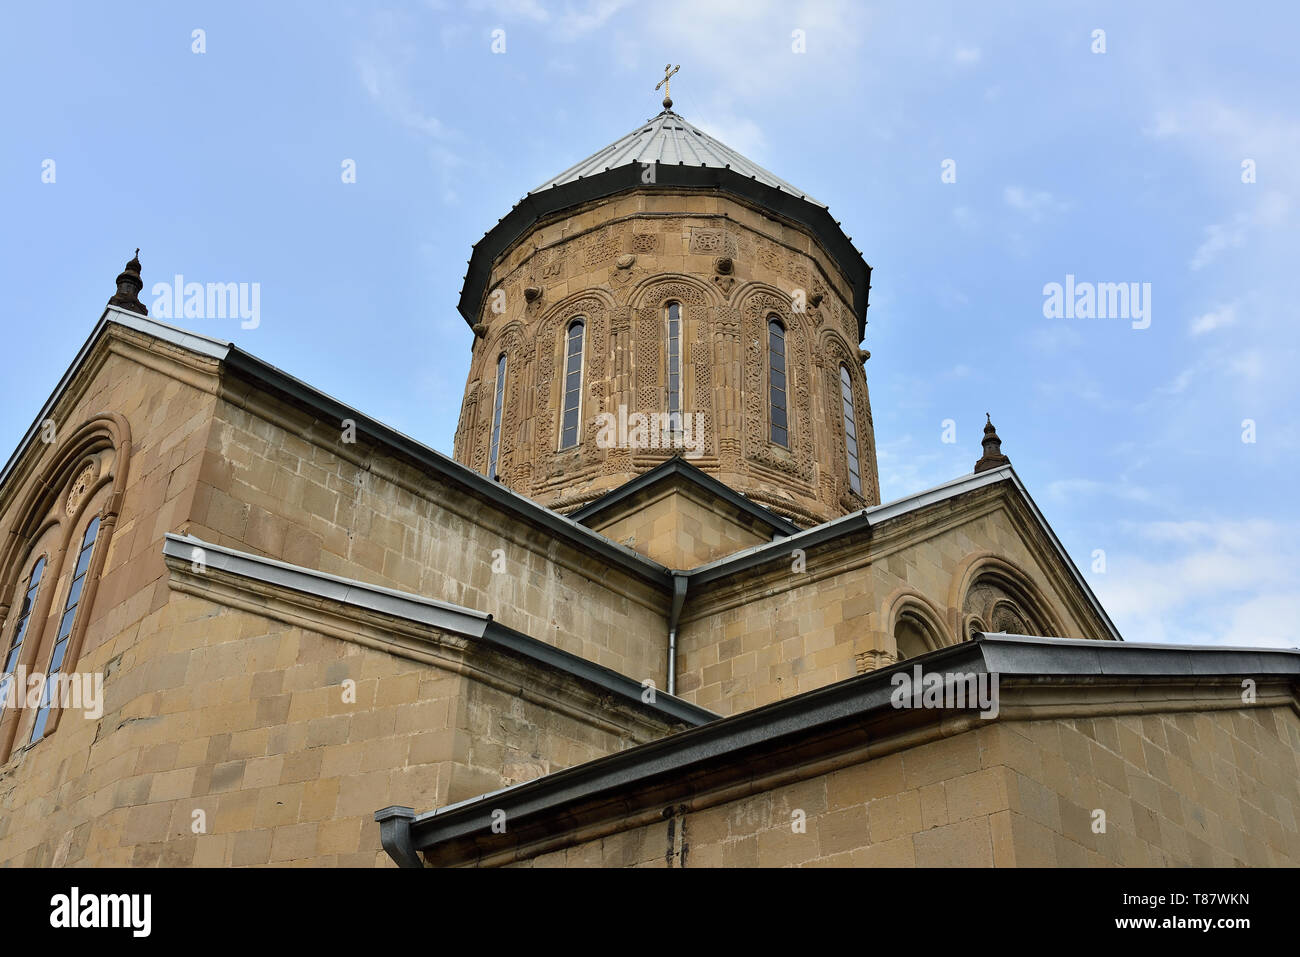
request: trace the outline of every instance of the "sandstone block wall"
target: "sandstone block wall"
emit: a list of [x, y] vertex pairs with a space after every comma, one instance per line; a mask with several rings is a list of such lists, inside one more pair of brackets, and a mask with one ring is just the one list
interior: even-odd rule
[[[1003, 722], [675, 817], [520, 861], [520, 866], [764, 866], [946, 867], [1035, 866], [1295, 866], [1300, 860], [1300, 789], [1300, 720], [1292, 709], [1282, 707]], [[1106, 812], [1105, 833], [1093, 831], [1096, 809]], [[791, 827], [801, 812], [805, 829]]]
[[904, 599], [918, 600], [932, 609], [939, 646], [966, 639], [963, 595], [952, 595], [971, 556], [993, 552], [1016, 565], [1041, 596], [1053, 623], [1041, 633], [1065, 637], [1104, 638], [1099, 623], [1076, 612], [1029, 543], [1028, 527], [994, 499], [983, 497], [952, 505], [947, 519], [912, 523], [893, 536], [845, 541], [833, 550], [810, 552], [799, 567], [793, 554], [789, 562], [713, 584], [689, 595], [679, 634], [680, 659], [678, 689], [684, 697], [721, 714], [732, 714], [801, 693], [895, 661], [893, 628]]

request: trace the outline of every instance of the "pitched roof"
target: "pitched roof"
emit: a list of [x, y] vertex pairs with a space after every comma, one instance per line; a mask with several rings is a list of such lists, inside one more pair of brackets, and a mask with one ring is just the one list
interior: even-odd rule
[[[764, 761], [786, 769], [893, 734], [980, 711], [975, 701], [963, 708], [898, 708], [894, 701], [897, 674], [988, 675], [997, 675], [1004, 694], [1018, 686], [1088, 687], [1101, 682], [1130, 687], [1135, 699], [1145, 694], [1157, 699], [1192, 680], [1209, 692], [1227, 680], [1248, 676], [1289, 685], [1293, 702], [1300, 673], [1300, 650], [1108, 642], [983, 633], [970, 640], [828, 685], [471, 799], [417, 814], [412, 808], [393, 806], [376, 812], [385, 849], [402, 866], [423, 866], [418, 853], [445, 847], [462, 860], [556, 836], [614, 813], [629, 816], [647, 807], [663, 807], [703, 792], [713, 774], [726, 785], [753, 780]], [[503, 837], [491, 829], [494, 811], [507, 813], [511, 832]]]
[[131, 329], [222, 362], [227, 370], [269, 392], [333, 422], [352, 418], [360, 435], [447, 481], [452, 481], [493, 502], [497, 506], [622, 569], [671, 592], [677, 580], [686, 579], [689, 589], [772, 562], [785, 561], [791, 548], [807, 549], [874, 527], [908, 513], [988, 485], [1005, 482], [1023, 501], [1077, 587], [1115, 640], [1122, 640], [1113, 623], [1010, 465], [961, 476], [939, 486], [845, 516], [768, 543], [756, 545], [690, 570], [673, 570], [588, 528], [572, 517], [560, 514], [395, 430], [227, 342], [193, 333], [110, 305], [0, 473], [0, 489], [29, 448], [39, 440], [40, 427], [69, 383], [73, 380], [110, 324]]
[[634, 708], [646, 711], [665, 721], [674, 721], [694, 727], [718, 718], [714, 712], [660, 690], [647, 701], [643, 684], [618, 672], [504, 625], [482, 611], [244, 552], [194, 537], [168, 533], [164, 539], [163, 556], [182, 566], [191, 564], [200, 553], [205, 572], [221, 573], [235, 578], [256, 581], [301, 595], [314, 602], [325, 601], [420, 624], [471, 640], [474, 645], [525, 660], [540, 668], [578, 678]]
[[619, 167], [654, 164], [683, 165], [719, 169], [730, 169], [742, 176], [750, 178], [820, 207], [825, 205], [698, 128], [673, 111], [666, 109], [617, 140], [530, 191], [530, 195]]
[[638, 493], [661, 482], [680, 477], [765, 524], [776, 534], [783, 536], [796, 534], [802, 530], [793, 523], [750, 499], [678, 456], [674, 456], [569, 514], [568, 518], [589, 526], [600, 516], [616, 505], [629, 499]]

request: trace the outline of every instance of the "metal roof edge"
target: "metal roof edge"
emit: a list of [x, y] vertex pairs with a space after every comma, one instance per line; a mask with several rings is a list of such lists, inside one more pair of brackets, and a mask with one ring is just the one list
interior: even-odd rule
[[661, 718], [696, 726], [718, 719], [718, 714], [674, 696], [656, 690], [648, 701], [643, 683], [497, 622], [491, 614], [439, 600], [343, 577], [210, 543], [196, 537], [166, 534], [162, 554], [175, 562], [185, 563], [290, 590], [298, 593], [420, 623], [469, 638], [551, 670], [560, 671], [599, 687], [641, 710], [654, 712]]
[[356, 423], [357, 434], [367, 436], [371, 441], [399, 452], [420, 465], [485, 497], [494, 503], [567, 539], [578, 548], [594, 553], [627, 571], [666, 588], [670, 587], [669, 569], [631, 549], [613, 541], [557, 512], [547, 508], [406, 435], [372, 418], [237, 347], [233, 347], [224, 364], [231, 370], [248, 378], [264, 389], [305, 405], [314, 412], [338, 421], [349, 418]]
[[[1010, 677], [1079, 679], [1106, 677], [1186, 679], [1253, 674], [1300, 677], [1300, 651], [1271, 649], [1186, 648], [1099, 641], [982, 634], [973, 639], [757, 708], [722, 718], [715, 722], [451, 805], [414, 815], [408, 808], [384, 809], [409, 815], [411, 846], [418, 851], [489, 829], [491, 811], [502, 810], [515, 822], [527, 815], [554, 814], [565, 806], [618, 788], [639, 785], [670, 774], [683, 778], [690, 768], [750, 747], [771, 745], [848, 720], [856, 720], [891, 705], [895, 676], [921, 666], [923, 673], [984, 673]], [[1043, 672], [1044, 663], [1058, 670]], [[943, 717], [945, 709], [929, 709]]]
[[230, 344], [181, 329], [115, 306], [108, 305], [41, 408], [33, 424], [19, 441], [15, 449], [0, 472], [0, 488], [6, 483], [17, 463], [39, 433], [50, 412], [71, 381], [76, 377], [102, 334], [111, 323], [144, 333], [209, 357], [219, 359], [223, 358], [230, 348]]
[[1011, 481], [1022, 496], [1031, 513], [1046, 534], [1066, 569], [1114, 640], [1123, 642], [1123, 638], [1089, 585], [1080, 572], [1012, 466], [1008, 464], [1000, 467], [997, 471], [1006, 470], [1010, 475]]
[[682, 477], [767, 524], [782, 535], [793, 535], [803, 531], [798, 526], [745, 496], [680, 456], [674, 456], [664, 462], [616, 487], [592, 502], [568, 514], [569, 518], [579, 523], [623, 501], [659, 481], [675, 475]]
[[[871, 267], [824, 206], [724, 167], [659, 164], [653, 188], [717, 189], [753, 202], [808, 229], [818, 239], [845, 276], [853, 291], [853, 310], [857, 318], [859, 341], [864, 337], [869, 298]], [[468, 326], [475, 323], [493, 263], [533, 228], [542, 218], [578, 205], [649, 185], [641, 182], [639, 170], [635, 164], [615, 167], [597, 174], [528, 194], [474, 244], [457, 307]]]
[[933, 503], [1007, 479], [1010, 475], [1009, 466], [961, 476], [939, 485], [890, 502], [860, 510], [778, 540], [753, 546], [690, 570], [688, 574], [692, 587], [783, 557], [790, 548], [808, 548], [872, 526]]

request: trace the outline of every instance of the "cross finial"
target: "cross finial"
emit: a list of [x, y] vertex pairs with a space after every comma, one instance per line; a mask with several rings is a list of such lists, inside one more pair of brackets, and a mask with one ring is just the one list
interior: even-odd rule
[[672, 105], [669, 82], [672, 75], [679, 71], [680, 65], [665, 64], [665, 76], [655, 87], [656, 92], [662, 86], [665, 92], [663, 103], [664, 109], [671, 109]]

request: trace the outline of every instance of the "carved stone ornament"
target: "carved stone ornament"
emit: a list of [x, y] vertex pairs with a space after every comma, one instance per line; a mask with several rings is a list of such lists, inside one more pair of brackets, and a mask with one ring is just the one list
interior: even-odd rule
[[71, 486], [65, 507], [66, 514], [71, 517], [80, 505], [93, 484], [98, 477], [98, 469], [97, 464], [92, 462], [85, 467]]

